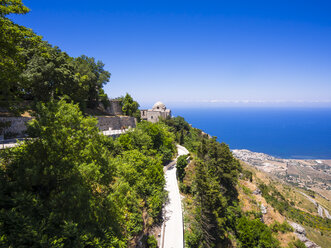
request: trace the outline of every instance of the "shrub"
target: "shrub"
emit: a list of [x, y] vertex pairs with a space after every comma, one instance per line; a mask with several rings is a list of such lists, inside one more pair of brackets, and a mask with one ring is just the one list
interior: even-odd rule
[[252, 193], [252, 191], [248, 188], [246, 186], [242, 185], [242, 188], [245, 194], [247, 195], [251, 195]]
[[177, 172], [177, 177], [180, 182], [182, 182], [184, 178], [186, 173], [185, 172], [185, 167], [186, 167], [188, 163], [187, 159], [187, 155], [182, 155], [177, 159], [176, 170], [177, 168], [176, 174]]
[[295, 240], [297, 241], [294, 241], [289, 244], [289, 248], [306, 248], [305, 244], [301, 241], [299, 240]]
[[253, 179], [252, 175], [254, 174], [250, 171], [248, 170], [247, 170], [243, 170], [242, 173], [242, 179], [246, 179], [247, 180], [248, 178], [251, 183]]
[[282, 224], [276, 221], [269, 227], [271, 228], [273, 232], [278, 232], [280, 231], [282, 233], [293, 232], [293, 227], [286, 221], [285, 220]]
[[259, 220], [260, 219], [255, 219], [251, 220], [245, 216], [242, 217], [237, 220], [237, 236], [242, 248], [260, 247], [271, 248], [279, 248], [279, 241], [272, 236], [272, 232], [270, 228]]

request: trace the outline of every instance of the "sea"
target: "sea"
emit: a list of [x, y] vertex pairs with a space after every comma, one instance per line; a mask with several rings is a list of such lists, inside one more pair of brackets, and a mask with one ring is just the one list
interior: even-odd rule
[[172, 114], [175, 116], [181, 116], [194, 127], [198, 128], [211, 135], [217, 137], [218, 141], [223, 142], [229, 145], [230, 149], [247, 149], [252, 151], [265, 153], [279, 158], [294, 159], [331, 159], [331, 108], [304, 108], [300, 107], [296, 108], [256, 107], [238, 107], [188, 108], [172, 108]]

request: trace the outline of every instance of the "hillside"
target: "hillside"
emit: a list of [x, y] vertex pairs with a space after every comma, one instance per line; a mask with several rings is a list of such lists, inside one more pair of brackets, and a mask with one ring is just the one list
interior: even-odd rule
[[[128, 94], [116, 100], [117, 107], [112, 106], [104, 89], [110, 78], [110, 73], [104, 69], [104, 64], [94, 58], [84, 55], [73, 57], [44, 40], [30, 29], [15, 23], [9, 18], [14, 14], [24, 14], [30, 11], [19, 0], [0, 2], [0, 67], [0, 111], [4, 113], [0, 120], [0, 136], [14, 136], [15, 132], [4, 130], [16, 125], [7, 118], [12, 117], [25, 128], [28, 137], [13, 147], [0, 150], [0, 247], [117, 247], [157, 247], [156, 232], [168, 216], [164, 214], [165, 204], [172, 199], [171, 194], [167, 195], [164, 168], [175, 157], [177, 144], [185, 146], [189, 151], [178, 157], [172, 179], [180, 188], [184, 210], [184, 234], [186, 247], [206, 248], [221, 247], [261, 248], [298, 247], [327, 247], [331, 243], [330, 202], [330, 161], [285, 161], [261, 154], [253, 154], [257, 159], [251, 159], [249, 151], [238, 160], [226, 144], [190, 125], [182, 117], [162, 118], [156, 123], [140, 120], [139, 104]], [[117, 109], [122, 114], [137, 119], [138, 125], [118, 123], [116, 129], [124, 129], [117, 138], [105, 136], [101, 131], [109, 130], [111, 120], [106, 116], [95, 118], [88, 115], [116, 115]], [[180, 226], [173, 234], [182, 239]], [[181, 199], [177, 193], [177, 209], [181, 208]], [[243, 162], [252, 163], [256, 168]]]
[[306, 190], [312, 191], [329, 201], [331, 200], [331, 160], [295, 159], [281, 159], [262, 153], [253, 152], [248, 150], [233, 150], [234, 156], [243, 161], [263, 171], [273, 175], [282, 180], [294, 186], [296, 186]]
[[[306, 195], [311, 193], [281, 181], [273, 176], [271, 176], [264, 172], [258, 170], [253, 167], [243, 163], [244, 168], [252, 172], [252, 183], [248, 180], [240, 180], [239, 187], [241, 187], [240, 191], [240, 197], [244, 208], [251, 209], [249, 208], [255, 209], [259, 206], [257, 203], [263, 204], [266, 208], [267, 213], [262, 216], [266, 224], [270, 225], [275, 221], [281, 222], [285, 221], [298, 223], [304, 227], [307, 233], [306, 237], [321, 247], [328, 247], [331, 242], [331, 221], [328, 219], [319, 217], [318, 208]], [[330, 209], [330, 202], [316, 194], [315, 200], [329, 211]], [[288, 241], [288, 239], [284, 239], [284, 235], [278, 235], [279, 238], [284, 246], [285, 248]], [[293, 238], [293, 234], [287, 235]]]
[[[318, 209], [308, 198], [303, 195], [303, 190], [282, 182], [278, 179], [243, 162], [240, 163], [243, 169], [237, 187], [240, 210], [248, 215], [254, 215], [261, 219], [262, 223], [266, 224], [272, 232], [272, 234], [279, 242], [280, 247], [305, 247], [299, 240], [304, 241], [307, 247], [317, 247], [328, 248], [331, 241], [331, 222], [318, 216]], [[184, 216], [186, 230], [185, 231], [187, 236], [190, 232], [191, 225], [195, 222], [194, 212], [197, 210], [194, 201], [194, 196], [188, 192], [182, 186], [182, 192], [185, 197], [184, 199], [185, 217]], [[196, 166], [193, 160], [186, 168], [186, 176], [184, 179], [184, 185], [191, 186], [195, 176]], [[240, 246], [240, 241], [234, 236], [230, 247]], [[324, 206], [329, 210], [329, 202], [325, 202], [320, 196], [314, 199], [319, 202], [328, 203]], [[305, 236], [300, 229], [301, 225], [305, 230]], [[292, 224], [296, 229], [291, 228]], [[305, 191], [308, 195], [309, 192]]]

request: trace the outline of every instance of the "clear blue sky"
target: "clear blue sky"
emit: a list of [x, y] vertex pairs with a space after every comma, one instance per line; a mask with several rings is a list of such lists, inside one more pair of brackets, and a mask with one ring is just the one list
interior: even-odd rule
[[325, 102], [331, 106], [331, 1], [306, 0], [220, 1], [191, 1], [154, 0], [150, 1], [126, 0], [22, 0], [32, 11], [26, 15], [13, 17], [16, 22], [31, 28], [45, 39], [73, 56], [86, 55], [95, 57], [105, 63], [105, 68], [113, 74], [105, 90], [111, 98], [130, 92], [144, 107], [159, 99], [170, 105], [183, 105], [187, 104], [200, 105], [207, 104], [214, 105], [237, 101], [250, 102], [309, 102]]

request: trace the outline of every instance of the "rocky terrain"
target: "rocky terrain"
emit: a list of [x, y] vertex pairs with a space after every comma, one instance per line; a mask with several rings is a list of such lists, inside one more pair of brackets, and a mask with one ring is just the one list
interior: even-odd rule
[[307, 248], [321, 248], [321, 247], [317, 245], [317, 244], [310, 240], [306, 237], [306, 230], [300, 225], [296, 223], [292, 222], [290, 222], [290, 224], [294, 230], [295, 234], [299, 240], [303, 242]]

